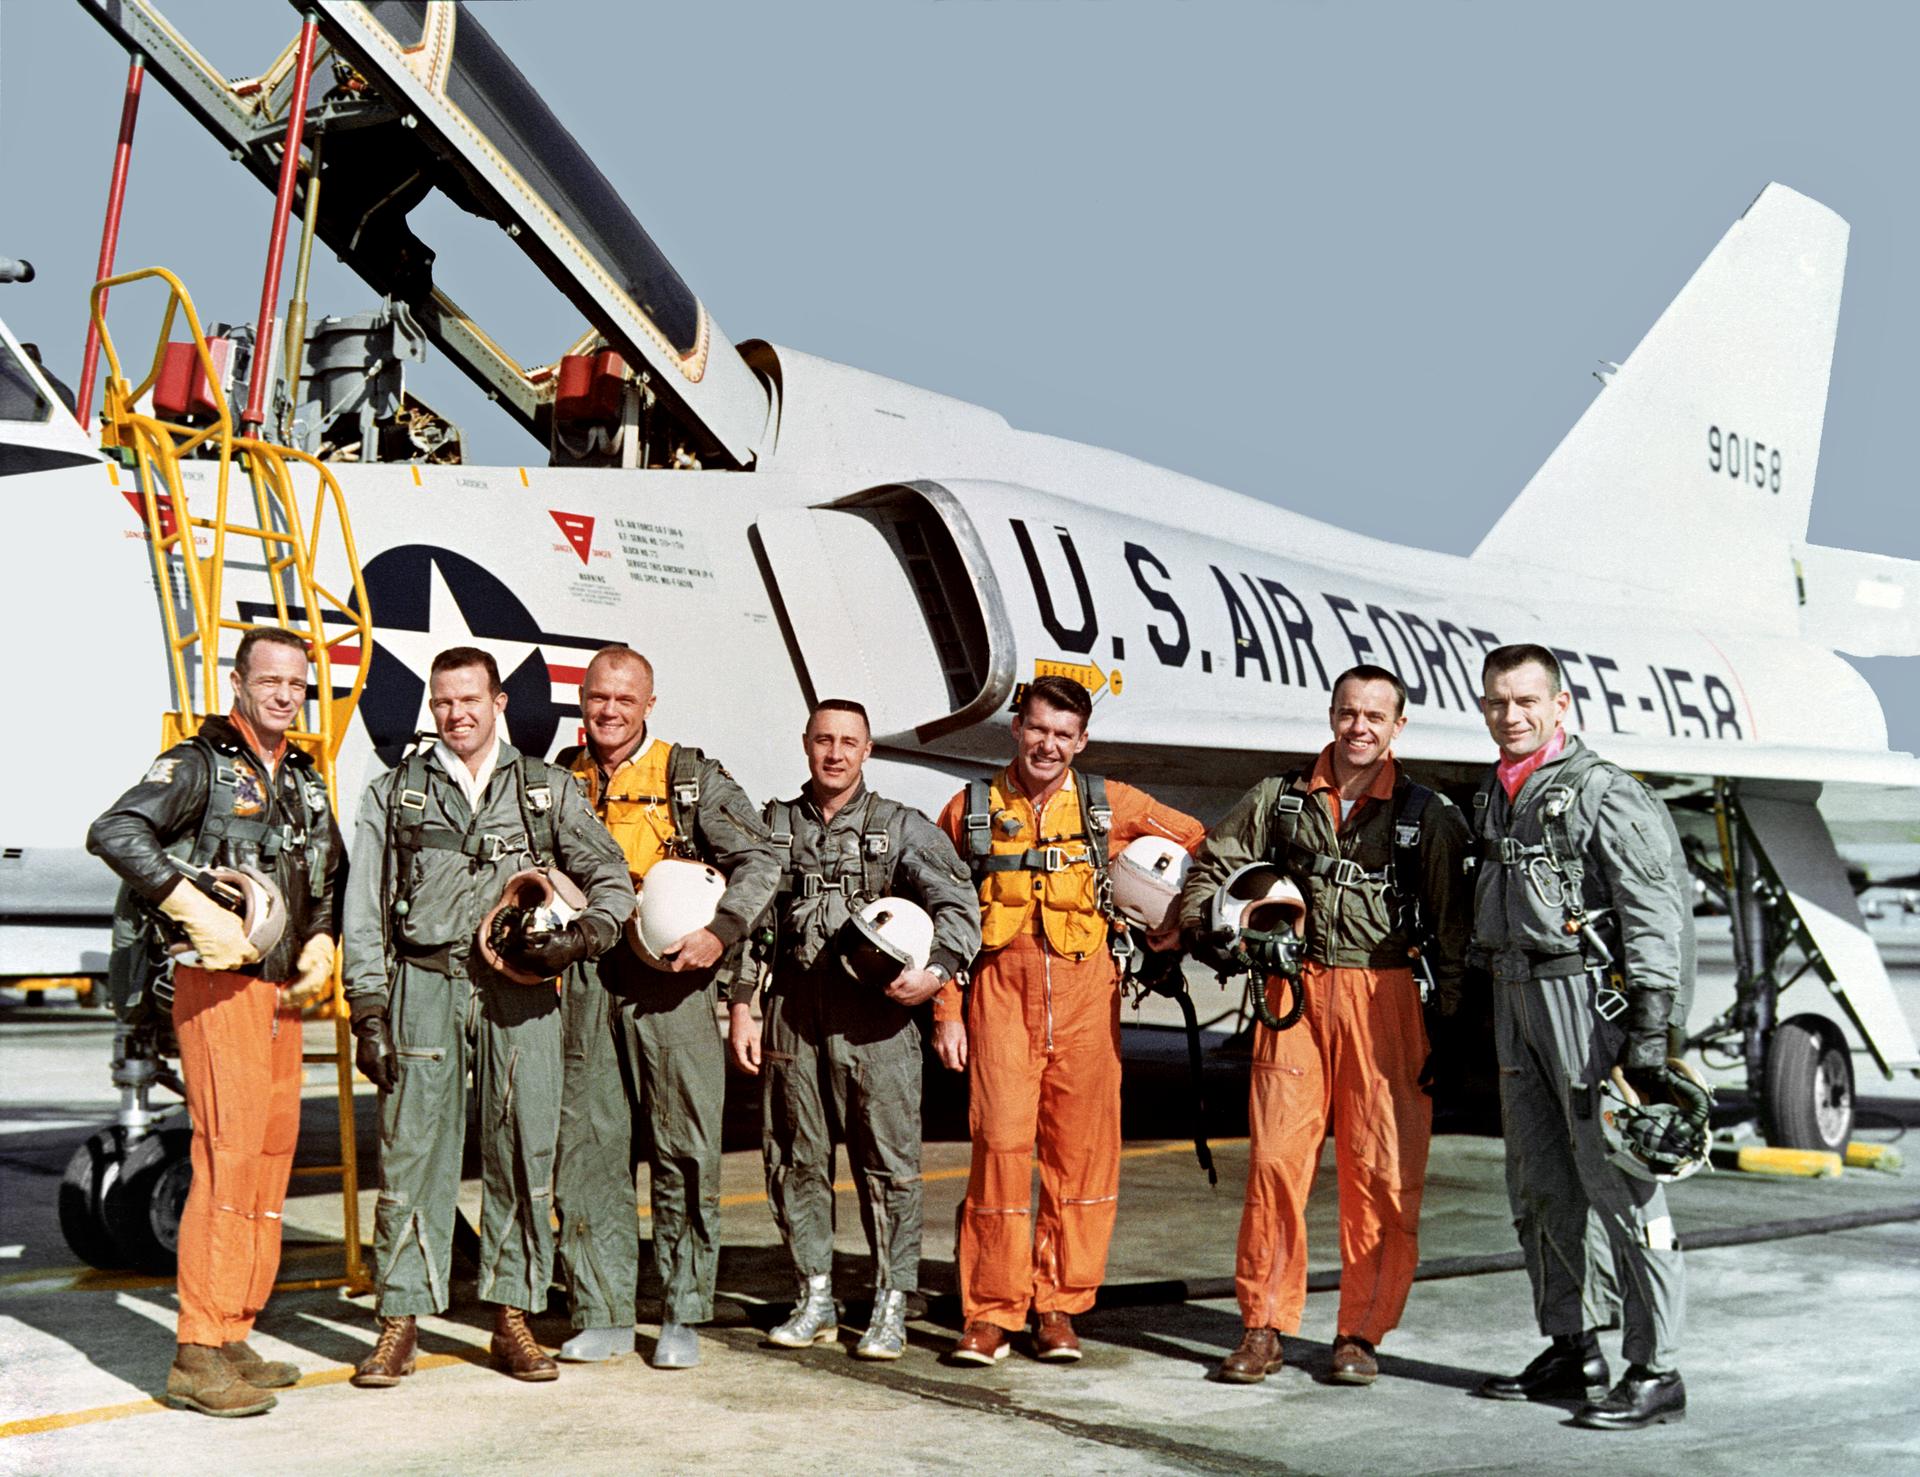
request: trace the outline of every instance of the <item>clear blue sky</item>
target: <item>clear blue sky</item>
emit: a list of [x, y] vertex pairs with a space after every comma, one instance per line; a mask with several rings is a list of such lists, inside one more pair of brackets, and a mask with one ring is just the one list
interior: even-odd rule
[[[546, 0], [478, 9], [734, 339], [761, 336], [990, 406], [1018, 426], [1105, 445], [1377, 536], [1467, 552], [1592, 398], [1594, 361], [1623, 357], [1725, 229], [1770, 178], [1819, 198], [1853, 223], [1852, 250], [1811, 533], [1815, 541], [1920, 559], [1911, 407], [1920, 401], [1919, 205], [1904, 172], [1920, 114], [1910, 76], [1920, 9], [1897, 5], [1177, 4], [619, 4]], [[0, 314], [74, 377], [125, 61], [77, 4], [0, 5], [0, 253], [35, 259], [39, 282], [0, 290]], [[183, 272], [210, 317], [252, 318], [269, 201], [157, 87], [148, 89], [120, 265], [168, 264]], [[441, 282], [519, 354], [544, 360], [575, 334], [577, 320], [485, 225], [440, 212]], [[290, 6], [196, 2], [163, 7], [231, 75], [258, 71], [298, 23]], [[414, 388], [464, 424], [480, 460], [522, 461], [530, 444], [443, 363], [416, 375]], [[1897, 748], [1920, 748], [1920, 659], [1862, 663], [1886, 702]], [[315, 311], [356, 312], [371, 294], [328, 259], [316, 274]]]

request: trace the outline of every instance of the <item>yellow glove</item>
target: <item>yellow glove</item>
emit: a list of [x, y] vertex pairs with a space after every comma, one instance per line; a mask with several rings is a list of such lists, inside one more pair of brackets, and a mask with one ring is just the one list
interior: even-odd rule
[[242, 919], [215, 903], [188, 880], [182, 879], [159, 905], [161, 912], [181, 925], [199, 958], [200, 967], [210, 971], [230, 971], [258, 961], [260, 956], [247, 937]]
[[308, 939], [298, 956], [296, 978], [291, 984], [282, 986], [279, 1001], [281, 1008], [300, 1011], [324, 997], [332, 983], [335, 944], [328, 935], [320, 934]]

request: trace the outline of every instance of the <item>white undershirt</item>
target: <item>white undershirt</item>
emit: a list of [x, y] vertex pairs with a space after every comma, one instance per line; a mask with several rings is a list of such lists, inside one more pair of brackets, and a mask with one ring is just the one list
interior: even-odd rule
[[503, 740], [497, 732], [494, 744], [476, 773], [470, 770], [466, 761], [453, 752], [444, 741], [436, 740], [433, 753], [448, 774], [459, 784], [473, 813], [477, 815], [484, 795], [497, 763]]

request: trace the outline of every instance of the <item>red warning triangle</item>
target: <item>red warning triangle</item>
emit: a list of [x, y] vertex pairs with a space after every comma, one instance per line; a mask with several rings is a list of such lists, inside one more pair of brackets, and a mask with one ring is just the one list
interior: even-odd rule
[[[173, 512], [169, 495], [161, 494], [155, 499], [163, 538], [171, 538], [175, 531]], [[127, 500], [144, 527], [146, 521], [146, 512], [144, 498], [139, 492], [128, 489], [121, 489], [123, 497]]]
[[592, 545], [592, 534], [595, 521], [592, 517], [550, 510], [550, 514], [584, 564], [589, 562]]

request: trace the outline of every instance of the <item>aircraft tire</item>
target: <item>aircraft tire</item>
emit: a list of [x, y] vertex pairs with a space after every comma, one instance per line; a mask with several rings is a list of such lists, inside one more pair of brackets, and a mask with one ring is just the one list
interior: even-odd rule
[[1802, 1013], [1777, 1024], [1768, 1043], [1765, 1078], [1767, 1137], [1772, 1146], [1844, 1153], [1852, 1132], [1855, 1100], [1851, 1058], [1841, 1035], [1823, 1016]]
[[58, 1192], [58, 1219], [63, 1236], [71, 1250], [92, 1268], [121, 1269], [125, 1265], [105, 1216], [105, 1197], [119, 1178], [124, 1160], [124, 1131], [114, 1124], [95, 1131], [77, 1148], [67, 1164]]
[[150, 1275], [170, 1275], [176, 1270], [179, 1226], [191, 1180], [191, 1128], [179, 1126], [152, 1131], [128, 1152], [118, 1179], [104, 1196], [105, 1220], [119, 1253], [121, 1265]]

